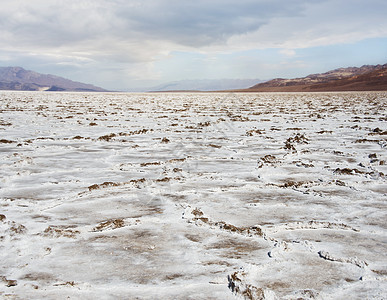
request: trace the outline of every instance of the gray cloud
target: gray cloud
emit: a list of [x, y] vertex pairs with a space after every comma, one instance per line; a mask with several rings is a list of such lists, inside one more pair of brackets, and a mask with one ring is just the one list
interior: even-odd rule
[[186, 1], [168, 1], [155, 0], [151, 1], [143, 1], [141, 5], [121, 10], [117, 15], [126, 22], [128, 29], [133, 29], [137, 32], [141, 32], [146, 37], [159, 38], [190, 46], [203, 46], [225, 41], [231, 36], [255, 31], [268, 22], [271, 18], [283, 15], [297, 15], [302, 11], [303, 1], [295, 0], [287, 2], [292, 4], [284, 6], [282, 1], [259, 1], [255, 0], [225, 1], [216, 0], [210, 1], [206, 0]]
[[[372, 0], [366, 2], [358, 0], [349, 1], [327, 0], [290, 0], [285, 2], [281, 0], [197, 0], [193, 1], [169, 0], [126, 1], [122, 0], [69, 0], [65, 1], [55, 0], [48, 1], [42, 0], [27, 1], [27, 0], [7, 2], [0, 12], [0, 44], [12, 47], [30, 47], [37, 50], [58, 47], [71, 48], [75, 51], [94, 52], [101, 50], [107, 53], [109, 49], [116, 53], [121, 53], [122, 45], [127, 46], [126, 52], [134, 57], [142, 57], [136, 48], [158, 45], [164, 50], [166, 44], [185, 47], [198, 48], [217, 45], [224, 45], [232, 38], [259, 32], [264, 28], [262, 35], [254, 35], [251, 42], [265, 46], [264, 41], [271, 39], [280, 43], [301, 35], [314, 39], [316, 34], [321, 34], [321, 30], [312, 30], [324, 23], [323, 29], [330, 35], [348, 28], [344, 34], [360, 24], [364, 27], [370, 26], [383, 28], [386, 23], [366, 25], [370, 22], [369, 16], [373, 16], [376, 22], [383, 17], [383, 11], [387, 10], [386, 1]], [[318, 7], [319, 12], [313, 11], [313, 7]]]
[[115, 37], [122, 39], [162, 39], [189, 46], [202, 46], [226, 41], [230, 36], [254, 31], [274, 17], [288, 15], [297, 15], [302, 9], [304, 1], [300, 0], [287, 1], [287, 5], [283, 5], [283, 1], [277, 0], [241, 0], [237, 1], [225, 0], [168, 1], [164, 0], [132, 1], [110, 1], [106, 0], [86, 1], [37, 1], [16, 1], [0, 13], [0, 25], [2, 30], [12, 34], [15, 39], [20, 39], [25, 43], [36, 43], [49, 46], [60, 46], [70, 43], [75, 43], [86, 40], [91, 40], [106, 36]]
[[87, 1], [48, 1], [37, 0], [35, 1], [19, 1], [12, 3], [0, 12], [1, 29], [10, 32], [14, 39], [21, 43], [45, 46], [59, 46], [86, 40], [96, 38], [101, 34], [107, 34], [112, 28], [112, 22], [109, 20], [114, 20], [113, 16], [109, 15], [109, 9], [104, 10], [102, 6], [102, 1], [96, 1], [93, 5]]

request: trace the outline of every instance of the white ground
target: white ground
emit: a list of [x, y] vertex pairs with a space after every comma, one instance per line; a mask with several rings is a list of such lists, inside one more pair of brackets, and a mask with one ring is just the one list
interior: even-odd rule
[[115, 299], [233, 299], [237, 298], [270, 299], [387, 299], [387, 184], [387, 93], [249, 94], [104, 94], [25, 92], [0, 92], [0, 296], [6, 299]]

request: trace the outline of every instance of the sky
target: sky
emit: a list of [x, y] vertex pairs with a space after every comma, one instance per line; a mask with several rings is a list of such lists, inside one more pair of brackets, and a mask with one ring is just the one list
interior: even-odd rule
[[46, 74], [52, 74], [114, 90], [130, 90], [172, 81], [191, 79], [239, 79], [254, 78], [263, 80], [280, 77], [285, 78], [301, 77], [313, 73], [322, 73], [335, 68], [387, 63], [387, 1], [381, 0], [181, 0], [0, 0], [0, 66], [16, 66]]

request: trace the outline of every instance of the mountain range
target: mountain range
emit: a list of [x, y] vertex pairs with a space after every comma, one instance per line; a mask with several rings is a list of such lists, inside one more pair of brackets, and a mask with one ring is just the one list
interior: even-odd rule
[[[146, 89], [148, 91], [157, 91], [161, 92], [170, 91], [222, 91], [245, 92], [309, 92], [340, 91], [387, 91], [387, 64], [382, 65], [365, 65], [361, 67], [352, 67], [335, 69], [324, 73], [312, 74], [305, 77], [290, 79], [277, 78], [268, 81], [264, 81], [257, 79], [230, 79], [208, 80], [185, 80], [172, 82]], [[82, 91], [103, 92], [107, 90], [88, 84], [77, 82], [54, 75], [42, 74], [32, 71], [26, 70], [20, 67], [0, 67], [0, 90], [44, 91]]]
[[148, 91], [162, 92], [173, 91], [219, 91], [229, 89], [241, 89], [248, 88], [249, 86], [265, 81], [258, 79], [202, 79], [200, 80], [187, 80], [175, 81], [162, 84], [157, 86], [152, 87], [145, 89]]
[[102, 92], [107, 90], [94, 86], [94, 85], [77, 82], [54, 75], [42, 74], [19, 67], [0, 67], [0, 90], [10, 90], [33, 91], [81, 91]]
[[317, 74], [312, 74], [305, 77], [292, 79], [285, 79], [279, 78], [257, 84], [249, 88], [241, 91], [248, 92], [288, 92], [339, 91], [387, 91], [387, 64], [382, 65], [365, 65], [361, 67], [357, 67], [341, 68], [329, 71], [325, 73]]

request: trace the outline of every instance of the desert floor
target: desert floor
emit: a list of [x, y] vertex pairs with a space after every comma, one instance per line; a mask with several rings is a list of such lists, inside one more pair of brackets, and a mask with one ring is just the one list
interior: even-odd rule
[[387, 92], [266, 94], [186, 93], [155, 94], [0, 92], [0, 296], [6, 299], [211, 299], [387, 299]]

